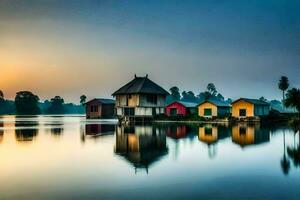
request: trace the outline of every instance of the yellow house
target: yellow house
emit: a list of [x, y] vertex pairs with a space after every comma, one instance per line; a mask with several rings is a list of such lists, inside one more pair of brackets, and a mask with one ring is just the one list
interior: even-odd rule
[[240, 118], [253, 117], [261, 116], [265, 116], [269, 114], [270, 106], [267, 102], [256, 99], [241, 98], [233, 102], [232, 103], [232, 117]]
[[201, 117], [205, 117], [209, 118], [212, 117], [225, 116], [230, 115], [231, 109], [230, 105], [228, 103], [217, 100], [205, 100], [198, 105], [198, 115]]

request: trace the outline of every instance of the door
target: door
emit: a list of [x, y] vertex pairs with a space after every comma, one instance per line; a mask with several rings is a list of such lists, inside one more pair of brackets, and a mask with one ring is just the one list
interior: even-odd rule
[[177, 108], [171, 108], [170, 111], [170, 115], [172, 116], [176, 116], [177, 114]]

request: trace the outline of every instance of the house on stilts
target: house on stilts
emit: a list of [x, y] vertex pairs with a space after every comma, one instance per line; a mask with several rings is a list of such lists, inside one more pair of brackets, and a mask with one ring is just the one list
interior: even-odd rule
[[138, 77], [135, 75], [134, 79], [122, 87], [112, 94], [116, 99], [116, 113], [119, 120], [132, 122], [137, 121], [144, 121], [153, 119], [153, 117], [157, 115], [164, 114], [165, 110], [166, 102], [166, 96], [170, 94], [164, 89], [160, 86], [149, 79], [147, 74], [145, 77]]

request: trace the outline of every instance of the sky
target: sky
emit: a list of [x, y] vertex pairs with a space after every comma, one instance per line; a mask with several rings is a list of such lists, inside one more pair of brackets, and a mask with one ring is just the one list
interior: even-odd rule
[[168, 90], [171, 86], [177, 86], [182, 90], [191, 90], [196, 94], [205, 90], [207, 84], [213, 82], [222, 95], [234, 99], [241, 97], [258, 98], [262, 96], [268, 99], [281, 99], [277, 84], [281, 75], [288, 76], [292, 87], [300, 87], [300, 1], [296, 0], [232, 0], [162, 1], [109, 0], [105, 1], [87, 0], [0, 0], [0, 88], [4, 93], [6, 98], [13, 99], [17, 91], [29, 90], [38, 95], [42, 101], [58, 95], [62, 96], [66, 101], [79, 102], [79, 96], [85, 94], [90, 99], [96, 97], [106, 97], [111, 98], [111, 94], [133, 78], [135, 74], [142, 76], [148, 74], [149, 78]]

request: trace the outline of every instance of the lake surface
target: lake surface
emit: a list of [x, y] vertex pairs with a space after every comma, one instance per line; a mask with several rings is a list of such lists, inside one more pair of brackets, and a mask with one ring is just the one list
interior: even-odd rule
[[0, 120], [0, 199], [168, 199], [173, 198], [184, 199], [300, 199], [300, 169], [299, 162], [300, 154], [299, 133], [295, 134], [293, 129], [287, 126], [274, 125], [267, 127], [258, 124], [254, 125], [239, 124], [233, 125], [219, 125], [205, 124], [201, 125], [167, 124], [124, 126], [118, 126], [115, 121], [86, 120], [84, 116], [49, 116], [27, 117], [3, 116]]

